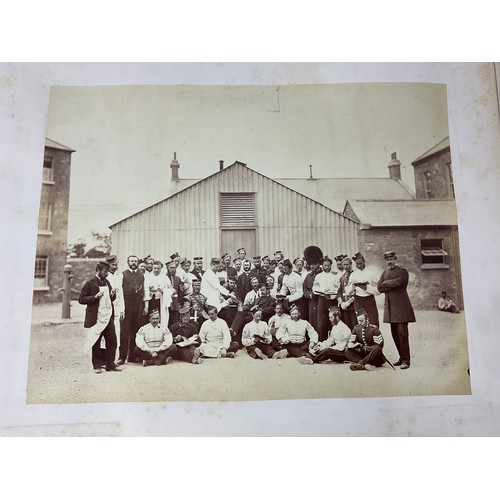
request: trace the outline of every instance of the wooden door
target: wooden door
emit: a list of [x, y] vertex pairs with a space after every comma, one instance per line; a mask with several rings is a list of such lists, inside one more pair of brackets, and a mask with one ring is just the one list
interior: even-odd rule
[[228, 252], [231, 256], [233, 260], [236, 257], [238, 249], [242, 247], [246, 249], [247, 254], [247, 258], [252, 259], [256, 254], [256, 233], [255, 229], [221, 229], [221, 237], [220, 256]]

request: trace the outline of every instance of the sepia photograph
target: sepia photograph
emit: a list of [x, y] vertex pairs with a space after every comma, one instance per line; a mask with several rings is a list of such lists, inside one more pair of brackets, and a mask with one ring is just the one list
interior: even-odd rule
[[454, 146], [448, 116], [448, 89], [445, 83], [380, 82], [362, 83], [247, 85], [55, 85], [50, 88], [43, 155], [39, 159], [41, 184], [33, 283], [26, 398], [27, 405], [90, 403], [213, 402], [471, 395], [470, 368], [460, 251], [461, 232], [455, 196]]

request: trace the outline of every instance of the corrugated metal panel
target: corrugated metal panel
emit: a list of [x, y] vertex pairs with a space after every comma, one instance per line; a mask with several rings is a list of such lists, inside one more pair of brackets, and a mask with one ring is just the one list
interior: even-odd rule
[[277, 250], [282, 250], [286, 256], [293, 258], [302, 254], [304, 248], [310, 244], [318, 245], [327, 255], [349, 254], [357, 252], [357, 224], [337, 213], [239, 164], [235, 164], [174, 196], [113, 226], [113, 250], [121, 260], [124, 268], [126, 258], [130, 253], [142, 256], [151, 254], [165, 263], [171, 253], [176, 251], [191, 258], [199, 254], [207, 260], [213, 256], [220, 255], [220, 227], [219, 197], [221, 192], [240, 192], [255, 193], [255, 206], [257, 250], [261, 255], [271, 255]]

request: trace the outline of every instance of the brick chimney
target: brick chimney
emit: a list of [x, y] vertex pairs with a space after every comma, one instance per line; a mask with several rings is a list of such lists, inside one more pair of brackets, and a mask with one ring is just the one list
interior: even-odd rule
[[389, 175], [392, 180], [393, 179], [397, 180], [401, 180], [401, 163], [397, 158], [397, 153], [395, 152], [391, 154], [391, 160], [389, 164], [388, 163]]
[[172, 168], [171, 175], [171, 180], [174, 181], [179, 181], [179, 177], [178, 173], [179, 169], [179, 163], [176, 158], [176, 152], [174, 152], [174, 157], [170, 165], [171, 170]]

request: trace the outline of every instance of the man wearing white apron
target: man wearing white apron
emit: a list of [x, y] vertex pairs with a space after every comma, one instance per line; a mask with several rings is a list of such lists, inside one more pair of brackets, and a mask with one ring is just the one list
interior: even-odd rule
[[[107, 262], [101, 261], [97, 264], [96, 271], [96, 275], [84, 284], [79, 297], [79, 303], [87, 305], [84, 326], [85, 332], [84, 349], [85, 353], [92, 349], [92, 363], [95, 373], [101, 373], [101, 368], [104, 360], [106, 371], [120, 371], [123, 369], [115, 364], [115, 359], [117, 344], [116, 334], [114, 324], [114, 311], [112, 302], [116, 299], [116, 294], [107, 278], [110, 267]], [[102, 351], [100, 345], [102, 337], [105, 341], [105, 360], [102, 359]]]

